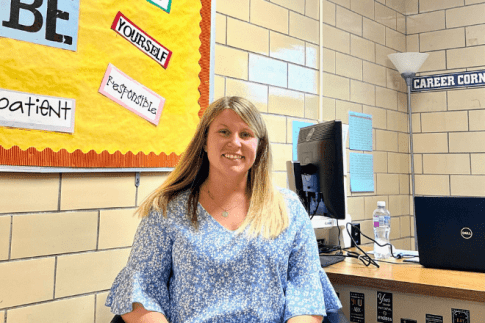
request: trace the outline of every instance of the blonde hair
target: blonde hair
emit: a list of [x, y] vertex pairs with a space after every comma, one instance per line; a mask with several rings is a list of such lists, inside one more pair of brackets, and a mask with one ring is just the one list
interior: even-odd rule
[[152, 210], [161, 211], [166, 216], [168, 203], [184, 190], [190, 190], [187, 213], [193, 225], [197, 228], [197, 208], [201, 186], [209, 175], [209, 162], [204, 147], [206, 143], [209, 126], [218, 115], [225, 109], [229, 109], [235, 112], [251, 129], [259, 139], [255, 162], [249, 171], [246, 195], [250, 198], [250, 206], [246, 217], [237, 232], [241, 232], [248, 226], [250, 235], [257, 235], [261, 234], [266, 238], [275, 238], [288, 227], [289, 221], [285, 203], [283, 196], [274, 186], [272, 180], [272, 157], [266, 125], [256, 107], [246, 99], [239, 97], [223, 97], [210, 105], [204, 113], [192, 139], [177, 165], [162, 185], [157, 189], [141, 204], [136, 213], [143, 217], [149, 216]]

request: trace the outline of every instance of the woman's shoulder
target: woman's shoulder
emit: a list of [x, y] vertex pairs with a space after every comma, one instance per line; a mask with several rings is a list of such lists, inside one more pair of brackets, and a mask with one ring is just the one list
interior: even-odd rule
[[298, 198], [297, 194], [293, 191], [287, 188], [277, 187], [276, 188], [277, 190], [286, 197], [294, 197]]
[[286, 202], [286, 203], [293, 202], [300, 202], [300, 200], [297, 194], [291, 190], [286, 188], [277, 187], [277, 189], [279, 192], [283, 197]]
[[186, 190], [179, 193], [168, 202], [166, 206], [166, 211], [164, 215], [163, 210], [152, 210], [150, 213], [150, 217], [158, 218], [160, 220], [170, 221], [174, 221], [181, 220], [185, 218], [187, 213], [187, 204], [189, 197], [189, 192], [190, 191]]
[[187, 189], [187, 190], [180, 191], [168, 204], [168, 206], [172, 206], [173, 207], [175, 206], [186, 207], [189, 198], [190, 192], [191, 191]]
[[305, 210], [298, 195], [293, 191], [285, 188], [278, 188], [278, 190], [283, 197], [284, 200], [289, 212], [291, 218], [292, 217], [298, 216], [305, 212]]

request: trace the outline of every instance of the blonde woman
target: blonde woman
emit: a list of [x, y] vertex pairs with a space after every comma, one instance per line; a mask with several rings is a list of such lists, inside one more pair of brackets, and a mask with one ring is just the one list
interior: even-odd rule
[[204, 114], [194, 136], [179, 163], [161, 187], [151, 194], [136, 212], [143, 218], [136, 235], [127, 265], [116, 278], [106, 303], [115, 314], [120, 314], [125, 322], [276, 322], [304, 323], [321, 322], [328, 310], [336, 310], [342, 306], [320, 265], [315, 236], [306, 212], [295, 194], [287, 190], [275, 189], [271, 180], [272, 162], [267, 130], [259, 112], [249, 101], [238, 97], [224, 97], [211, 104]]

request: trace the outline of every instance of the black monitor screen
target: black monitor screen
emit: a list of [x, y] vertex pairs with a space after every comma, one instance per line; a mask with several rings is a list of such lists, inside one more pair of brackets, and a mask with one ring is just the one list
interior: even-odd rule
[[[300, 164], [303, 189], [307, 197], [302, 199], [310, 215], [323, 215], [337, 219], [345, 219], [345, 202], [346, 194], [344, 186], [344, 176], [342, 130], [342, 122], [338, 120], [321, 123], [306, 127], [300, 129], [298, 138], [297, 153], [298, 160]], [[320, 203], [322, 196], [324, 206]]]

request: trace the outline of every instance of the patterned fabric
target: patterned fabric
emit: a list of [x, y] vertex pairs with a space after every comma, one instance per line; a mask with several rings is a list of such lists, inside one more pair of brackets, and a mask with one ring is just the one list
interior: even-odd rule
[[296, 195], [288, 190], [282, 190], [286, 200], [290, 222], [290, 226], [272, 241], [261, 236], [249, 238], [245, 233], [237, 234], [223, 227], [208, 214], [199, 203], [198, 210], [199, 229], [194, 229], [186, 215], [188, 192], [181, 193], [168, 206], [167, 217], [155, 212], [142, 220], [137, 231], [128, 264], [119, 274], [114, 282], [106, 302], [114, 314], [122, 314], [132, 311], [132, 302], [141, 303], [147, 310], [162, 312], [171, 323], [188, 322], [192, 323], [207, 322], [285, 322], [291, 317], [301, 315], [326, 315], [326, 310], [336, 310], [342, 306], [334, 290], [320, 265], [314, 232], [307, 214]]

